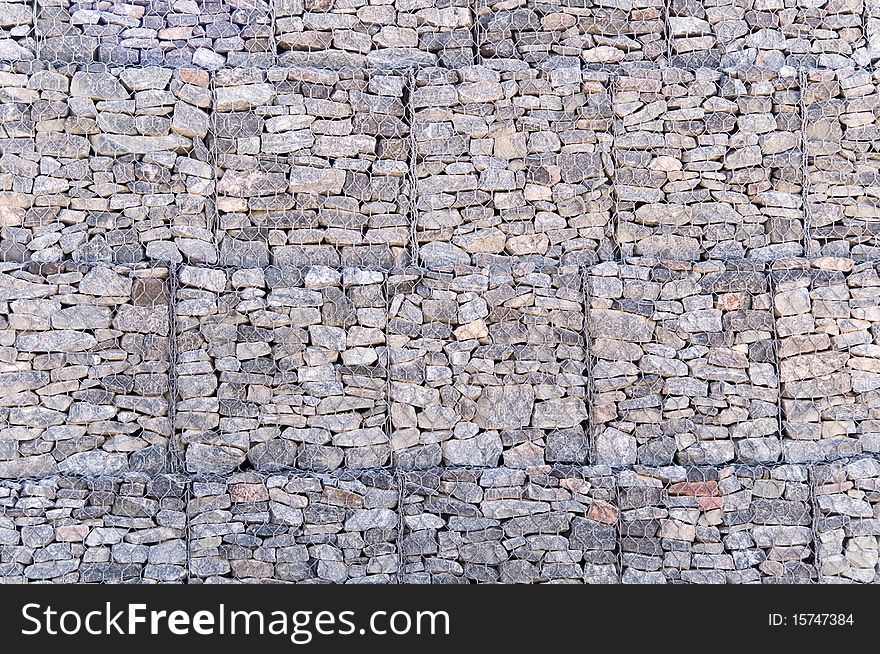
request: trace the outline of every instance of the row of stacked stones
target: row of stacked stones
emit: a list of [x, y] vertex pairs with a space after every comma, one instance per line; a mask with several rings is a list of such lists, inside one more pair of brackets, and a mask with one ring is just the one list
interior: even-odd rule
[[777, 70], [785, 66], [841, 69], [866, 66], [880, 58], [880, 8], [875, 0], [739, 0], [735, 3], [645, 0], [616, 8], [587, 0], [509, 2], [490, 0], [476, 3], [458, 0], [439, 6], [430, 0], [350, 3], [340, 0], [184, 0], [126, 4], [100, 1], [39, 0], [34, 7], [24, 0], [7, 0], [4, 4], [0, 51], [3, 60], [40, 59], [62, 62], [182, 66], [193, 64], [212, 70], [228, 66], [265, 66], [276, 62], [331, 68], [441, 65], [453, 68], [481, 58], [535, 63], [557, 54], [579, 57], [591, 65], [606, 65], [632, 61], [667, 62], [675, 66], [727, 68], [754, 66]]
[[381, 471], [326, 474], [244, 472], [222, 477], [149, 476], [128, 472], [118, 478], [53, 476], [37, 480], [0, 482], [0, 582], [107, 583], [252, 583], [257, 582], [334, 583], [876, 583], [878, 579], [878, 485], [880, 466], [874, 458], [856, 458], [819, 466], [636, 467], [614, 473], [610, 468], [555, 465], [526, 468], [438, 469], [397, 475]]

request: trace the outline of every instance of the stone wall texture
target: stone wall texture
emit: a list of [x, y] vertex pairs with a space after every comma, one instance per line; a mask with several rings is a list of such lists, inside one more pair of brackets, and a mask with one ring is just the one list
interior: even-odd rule
[[0, 583], [880, 583], [880, 2], [874, 0], [348, 0], [0, 0]]

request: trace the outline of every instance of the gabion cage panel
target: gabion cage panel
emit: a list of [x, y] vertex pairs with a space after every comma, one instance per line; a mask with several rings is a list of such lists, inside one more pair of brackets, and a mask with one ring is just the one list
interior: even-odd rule
[[391, 441], [396, 466], [407, 469], [437, 466], [497, 466], [525, 468], [550, 462], [585, 463], [587, 452], [587, 413], [585, 393], [586, 351], [584, 346], [581, 278], [577, 268], [540, 270], [524, 264], [508, 268], [459, 268], [453, 273], [414, 270], [389, 277], [388, 343]]
[[378, 584], [395, 582], [399, 564], [397, 553], [399, 491], [396, 478], [388, 472], [337, 475], [262, 475], [248, 471], [223, 478], [194, 480], [188, 510], [190, 530], [188, 570], [190, 583], [345, 583]]
[[849, 259], [825, 258], [811, 261], [797, 260], [775, 266], [772, 275], [775, 290], [774, 309], [778, 346], [782, 417], [785, 431], [785, 455], [788, 460], [801, 463], [845, 457], [862, 452], [877, 453], [880, 446], [880, 412], [880, 366], [877, 340], [880, 321], [880, 280], [877, 263], [855, 264]]
[[225, 66], [270, 65], [274, 60], [274, 47], [269, 3], [265, 0], [137, 0], [129, 2], [41, 0], [37, 3], [36, 30], [40, 58], [50, 62], [67, 63], [97, 62], [132, 67], [160, 66], [179, 67], [193, 65], [212, 70]]
[[223, 265], [244, 267], [287, 266], [357, 266], [386, 269], [405, 264], [408, 256], [409, 224], [408, 156], [410, 144], [404, 101], [408, 76], [368, 70], [326, 71], [307, 68], [219, 70], [214, 78], [215, 110], [213, 114], [213, 133], [218, 175], [217, 200], [220, 260]]
[[0, 173], [8, 180], [0, 252], [5, 261], [49, 263], [65, 260], [88, 263], [178, 262], [185, 259], [199, 263], [216, 262], [217, 257], [208, 220], [213, 208], [214, 176], [206, 141], [211, 100], [207, 73], [193, 69], [174, 70], [154, 67], [140, 69], [71, 65], [56, 69], [50, 67], [26, 75], [13, 76], [22, 89], [16, 92], [24, 103], [12, 105], [12, 123], [3, 142], [4, 152], [0, 160]]
[[504, 260], [533, 261], [540, 264], [572, 264], [610, 258], [614, 252], [611, 237], [611, 108], [608, 75], [584, 72], [575, 60], [544, 74], [534, 70], [510, 76], [480, 65], [453, 70], [433, 68], [418, 71], [413, 92], [415, 235], [420, 263], [429, 269], [461, 264], [483, 265]]
[[187, 483], [183, 478], [171, 475], [150, 476], [137, 473], [126, 473], [119, 477], [99, 476], [88, 478], [65, 476], [55, 476], [25, 481], [0, 481], [0, 583], [180, 583], [185, 580], [187, 556], [186, 529]]
[[623, 583], [815, 583], [816, 575], [814, 530], [809, 471], [805, 466], [784, 465], [779, 467], [737, 466], [718, 468], [638, 468], [620, 473], [618, 480]]
[[54, 474], [93, 476], [118, 475], [130, 469], [154, 474], [165, 470], [171, 431], [169, 408], [170, 338], [168, 271], [165, 267], [37, 266], [0, 265], [0, 425], [0, 478], [39, 477]]
[[801, 93], [798, 76], [751, 68], [732, 73], [704, 68], [693, 72], [681, 68], [650, 69], [616, 77], [614, 91], [616, 183], [615, 188], [616, 235], [623, 256], [651, 256], [686, 260], [747, 258], [765, 260], [803, 254], [803, 220], [801, 132]]
[[782, 452], [778, 417], [779, 379], [775, 364], [774, 327], [769, 280], [762, 267], [746, 262], [710, 262], [699, 264], [633, 258], [622, 263], [606, 262], [588, 270], [589, 326], [592, 392], [591, 405], [593, 462], [614, 466], [683, 464], [770, 463], [778, 460]]
[[372, 67], [395, 69], [434, 65], [453, 67], [474, 63], [476, 44], [475, 40], [474, 3], [467, 0], [454, 0], [438, 3], [428, 0], [403, 0], [351, 2], [344, 0], [273, 0], [275, 39], [279, 63], [289, 65], [341, 69]]
[[401, 543], [403, 572], [401, 581], [406, 583], [616, 583], [619, 579], [617, 540], [618, 513], [614, 478], [609, 469], [550, 466], [538, 466], [522, 470], [503, 467], [482, 470], [449, 468], [439, 471], [408, 472], [403, 477], [403, 537]]
[[208, 269], [189, 267], [181, 269], [175, 305], [177, 344], [176, 385], [177, 389], [176, 424], [188, 473], [225, 473], [244, 465], [266, 472], [293, 467], [328, 473], [342, 466], [348, 469], [378, 468], [389, 464], [391, 449], [384, 427], [387, 416], [386, 379], [387, 360], [385, 279], [380, 272], [315, 266], [305, 269]]

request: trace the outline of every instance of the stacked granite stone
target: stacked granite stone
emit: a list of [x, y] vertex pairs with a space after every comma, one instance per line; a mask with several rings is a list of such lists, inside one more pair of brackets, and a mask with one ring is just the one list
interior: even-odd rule
[[395, 580], [399, 565], [396, 544], [399, 529], [398, 504], [399, 493], [395, 477], [387, 472], [371, 472], [358, 475], [319, 476], [290, 474], [263, 476], [249, 471], [215, 479], [192, 480], [192, 497], [188, 506], [189, 528], [189, 571], [191, 583], [273, 582], [324, 583], [387, 583]]
[[776, 461], [781, 453], [778, 418], [778, 380], [775, 364], [770, 288], [762, 266], [746, 261], [691, 263], [633, 258], [622, 263], [608, 262], [589, 268], [589, 333], [593, 395], [591, 403], [593, 462], [611, 465], [722, 464], [729, 462], [768, 463]]
[[205, 141], [211, 100], [206, 73], [192, 69], [73, 67], [47, 68], [25, 75], [7, 75], [8, 82], [18, 88], [10, 93], [17, 102], [9, 116], [14, 120], [12, 133], [3, 141], [11, 146], [0, 158], [0, 172], [7, 180], [0, 248], [4, 261], [55, 262], [71, 258], [78, 262], [133, 263], [148, 260], [178, 262], [185, 258], [198, 263], [217, 261], [208, 224], [209, 200], [214, 194], [213, 173]]
[[729, 73], [710, 69], [649, 68], [637, 70], [617, 78], [614, 91], [617, 237], [623, 254], [694, 260], [741, 258], [769, 259], [802, 254], [803, 226], [800, 139], [801, 122], [799, 80], [792, 69], [784, 75], [754, 68]]
[[117, 475], [129, 469], [152, 473], [163, 471], [171, 432], [169, 416], [169, 299], [166, 269], [141, 266], [124, 267], [46, 266], [41, 270], [4, 263], [0, 267], [0, 478], [42, 477], [58, 472], [69, 475]]
[[614, 477], [608, 468], [587, 468], [539, 466], [521, 470], [508, 468], [464, 469], [447, 468], [433, 471], [411, 472], [403, 476], [403, 537], [400, 545], [403, 569], [402, 583], [467, 583], [478, 582], [523, 583], [615, 583], [619, 578], [616, 547], [618, 512], [616, 507]]
[[816, 577], [809, 470], [804, 466], [784, 465], [772, 468], [740, 465], [722, 468], [636, 468], [618, 474], [618, 504], [620, 512], [622, 583], [812, 583]]
[[673, 0], [668, 6], [667, 28], [673, 55], [672, 64], [693, 68], [701, 66], [728, 68], [755, 66], [775, 70], [788, 66], [807, 68], [848, 68], [867, 65], [870, 61], [863, 24], [863, 0], [818, 0], [812, 3], [801, 0], [747, 0], [733, 4], [712, 0], [697, 2], [690, 0]]
[[8, 62], [16, 62], [34, 60], [36, 53], [36, 40], [34, 30], [34, 20], [33, 3], [29, 0], [6, 0], [0, 4], [0, 65], [4, 65]]
[[608, 66], [624, 62], [661, 62], [667, 57], [667, 48], [663, 34], [663, 19], [664, 3], [659, 0], [643, 0], [627, 3], [606, 3], [589, 0], [560, 0], [545, 2], [534, 0], [511, 2], [504, 0], [488, 0], [477, 4], [477, 21], [480, 31], [479, 53], [491, 67], [520, 68], [552, 66], [554, 59], [562, 58], [582, 61], [590, 67]]
[[861, 452], [879, 453], [880, 449], [880, 350], [877, 343], [880, 326], [880, 277], [877, 263], [854, 263], [851, 259], [829, 258], [810, 260], [792, 260], [777, 263], [773, 269], [775, 327], [778, 337], [779, 374], [781, 383], [781, 411], [785, 432], [785, 458], [793, 462], [809, 462], [845, 457]]
[[880, 540], [880, 463], [873, 458], [859, 458], [824, 466], [815, 466], [814, 473], [816, 487], [818, 535], [817, 555], [820, 578], [824, 583], [880, 583]]
[[427, 68], [417, 71], [412, 99], [415, 146], [415, 229], [421, 262], [430, 269], [456, 263], [481, 265], [506, 258], [543, 263], [579, 263], [611, 258], [611, 110], [608, 75], [582, 73], [576, 60], [560, 63], [546, 74], [532, 69], [504, 75], [486, 66], [472, 66], [456, 69]]
[[583, 334], [584, 322], [580, 273], [576, 267], [541, 270], [525, 263], [508, 267], [460, 268], [450, 273], [416, 270], [389, 277], [389, 331], [391, 438], [395, 465], [407, 469], [437, 466], [497, 466], [525, 468], [551, 462], [585, 463], [587, 454], [585, 389], [586, 357]]
[[880, 180], [880, 73], [861, 69], [821, 70], [807, 72], [805, 83], [806, 120], [804, 134], [808, 170], [806, 196], [808, 219], [807, 225], [808, 247], [812, 255], [877, 259], [880, 254], [880, 225], [878, 221]]
[[137, 473], [126, 473], [118, 477], [100, 476], [89, 478], [54, 476], [37, 480], [0, 481], [0, 583], [180, 583], [186, 579], [186, 481], [181, 477], [170, 475], [149, 476]]
[[879, 232], [880, 0], [647, 0], [618, 4], [584, 0], [81, 0], [0, 0], [0, 480], [0, 581], [399, 583], [872, 583], [880, 581], [880, 257]]
[[222, 264], [239, 267], [324, 265], [387, 268], [404, 263], [409, 235], [409, 199], [405, 177], [408, 172], [409, 128], [404, 119], [404, 90], [407, 77], [373, 71], [334, 71], [305, 68], [269, 69], [224, 69], [214, 74], [215, 109], [212, 128], [217, 152], [219, 233]]
[[176, 423], [188, 473], [227, 473], [246, 463], [256, 470], [273, 471], [295, 467], [317, 471], [376, 468], [389, 464], [390, 446], [384, 428], [387, 414], [384, 276], [378, 272], [317, 266], [305, 269], [287, 268], [220, 270], [195, 267], [182, 267], [175, 302], [177, 357], [175, 370], [178, 395]]
[[176, 67], [193, 64], [214, 70], [225, 65], [269, 65], [274, 58], [269, 3], [265, 0], [154, 0], [136, 3], [109, 2], [98, 0], [39, 0], [35, 32], [40, 42], [40, 58], [49, 61], [82, 63], [96, 61], [133, 67], [154, 65]]
[[463, 0], [438, 3], [431, 0], [399, 0], [350, 3], [343, 0], [272, 0], [278, 56], [280, 63], [338, 69], [381, 68], [404, 68], [439, 64], [451, 68], [473, 63], [475, 45], [473, 3]]

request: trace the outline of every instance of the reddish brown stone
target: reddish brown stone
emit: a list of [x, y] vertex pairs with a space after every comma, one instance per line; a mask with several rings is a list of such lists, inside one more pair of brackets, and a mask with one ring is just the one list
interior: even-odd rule
[[719, 496], [710, 497], [708, 496], [697, 497], [700, 508], [704, 511], [723, 508], [724, 498]]
[[263, 501], [267, 501], [270, 497], [264, 484], [251, 484], [241, 483], [230, 486], [230, 494], [232, 502], [239, 503], [253, 503]]
[[717, 496], [718, 492], [718, 486], [716, 481], [691, 482], [679, 482], [671, 485], [668, 490], [669, 495], [704, 497]]
[[323, 502], [332, 505], [347, 508], [358, 508], [363, 506], [363, 498], [358, 494], [341, 489], [330, 487], [325, 487]]
[[134, 305], [141, 306], [147, 306], [168, 305], [170, 300], [168, 290], [163, 280], [159, 279], [134, 279], [132, 289], [132, 301]]
[[741, 309], [745, 307], [745, 298], [743, 293], [727, 293], [720, 296], [718, 300], [718, 308], [728, 311], [732, 311]]
[[332, 6], [333, 0], [305, 0], [304, 6], [307, 11], [320, 12], [324, 12], [329, 11]]
[[181, 81], [185, 83], [197, 86], [207, 87], [209, 82], [209, 77], [208, 72], [192, 68], [183, 68], [178, 71], [178, 75]]
[[590, 506], [585, 517], [604, 524], [613, 524], [617, 521], [618, 515], [618, 509], [609, 503], [601, 500], [595, 500]]

